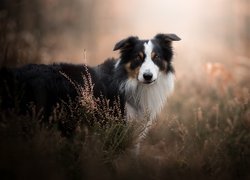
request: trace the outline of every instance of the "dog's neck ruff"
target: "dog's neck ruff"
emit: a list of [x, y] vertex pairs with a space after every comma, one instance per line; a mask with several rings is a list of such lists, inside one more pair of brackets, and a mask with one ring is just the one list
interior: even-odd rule
[[120, 87], [120, 90], [124, 92], [125, 93], [126, 103], [126, 118], [129, 120], [138, 120], [148, 118], [151, 120], [155, 119], [156, 115], [161, 111], [166, 102], [168, 96], [170, 95], [174, 88], [174, 75], [171, 71], [166, 74], [164, 73], [160, 73], [158, 78], [157, 79], [154, 83], [149, 85], [147, 84], [140, 83], [135, 79], [129, 79], [124, 82]]

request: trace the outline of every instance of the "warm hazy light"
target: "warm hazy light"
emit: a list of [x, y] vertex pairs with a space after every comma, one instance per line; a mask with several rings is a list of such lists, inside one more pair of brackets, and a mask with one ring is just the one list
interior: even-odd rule
[[[232, 0], [210, 0], [212, 1], [198, 0], [183, 1], [179, 0], [155, 0], [153, 3], [151, 0], [119, 1], [110, 0], [107, 2], [99, 2], [94, 9], [96, 12], [92, 25], [94, 24], [96, 29], [92, 36], [87, 39], [90, 41], [94, 41], [93, 46], [88, 48], [91, 64], [94, 64], [112, 55], [112, 49], [115, 42], [130, 35], [136, 35], [142, 38], [152, 38], [157, 32], [175, 33], [181, 37], [182, 41], [175, 44], [178, 48], [177, 53], [185, 53], [186, 59], [190, 59], [194, 60], [203, 55], [200, 53], [209, 53], [214, 56], [225, 53], [223, 52], [233, 50], [240, 56], [245, 55], [243, 44], [238, 40], [241, 38], [242, 30], [236, 27], [238, 25], [242, 15], [236, 12], [240, 4]], [[237, 47], [241, 45], [241, 50]]]
[[[64, 68], [60, 70], [61, 77], [56, 74], [56, 69], [47, 68], [40, 70], [34, 78], [31, 77], [35, 70], [30, 70], [31, 65], [22, 69], [27, 75], [20, 70], [12, 74], [15, 70], [1, 69], [0, 74], [0, 179], [152, 179], [250, 179], [250, 104], [250, 0], [82, 0], [0, 0], [0, 67], [16, 67], [26, 64], [65, 62], [75, 64], [85, 63], [91, 66], [98, 65], [111, 56], [118, 58], [119, 53], [113, 51], [114, 45], [122, 39], [132, 35], [145, 39], [153, 38], [157, 33], [176, 33], [182, 40], [173, 42], [175, 78], [175, 89], [165, 106], [154, 121], [151, 127], [145, 125], [151, 116], [149, 111], [145, 114], [145, 119], [135, 119], [134, 123], [124, 123], [124, 118], [120, 112], [120, 101], [127, 99], [117, 97], [117, 103], [104, 99], [106, 93], [110, 95], [116, 88], [111, 91], [105, 86], [104, 94], [96, 98], [92, 96], [93, 91], [98, 90], [101, 84], [96, 82], [100, 78], [80, 77], [72, 77], [79, 73], [72, 72], [73, 68]], [[47, 108], [52, 110], [50, 106], [39, 109], [40, 105], [48, 104], [47, 98], [57, 96], [57, 92], [59, 97], [67, 97], [68, 103], [60, 99], [49, 117]], [[138, 138], [145, 135], [139, 154], [135, 157], [134, 148]], [[145, 84], [140, 93], [150, 92], [150, 99], [157, 98], [157, 91], [147, 90]], [[56, 86], [53, 93], [43, 85], [48, 79]], [[22, 106], [30, 97], [34, 97], [34, 101], [25, 105], [30, 108], [25, 114]], [[68, 92], [72, 92], [67, 96], [60, 93], [61, 85]], [[75, 89], [78, 94], [77, 99], [69, 98]], [[150, 132], [146, 135], [141, 132], [150, 127]], [[92, 74], [90, 69], [86, 74]]]
[[[15, 19], [17, 23], [16, 28], [20, 30], [16, 36], [27, 44], [26, 50], [22, 45], [23, 51], [30, 53], [35, 52], [41, 57], [43, 63], [59, 62], [86, 63], [90, 65], [96, 65], [102, 62], [109, 57], [118, 57], [118, 53], [112, 51], [114, 44], [118, 41], [131, 35], [138, 36], [143, 39], [153, 38], [158, 33], [176, 33], [182, 40], [179, 42], [174, 42], [175, 56], [174, 62], [177, 70], [177, 78], [188, 72], [201, 72], [200, 70], [206, 66], [206, 63], [220, 63], [229, 67], [236, 67], [235, 63], [241, 64], [245, 65], [249, 60], [250, 54], [248, 50], [250, 45], [250, 3], [245, 0], [191, 0], [187, 1], [179, 0], [131, 0], [123, 1], [107, 0], [103, 1], [91, 0], [75, 0], [69, 1], [51, 0], [41, 1], [43, 0], [30, 1], [28, 0], [23, 3], [13, 6], [15, 12], [21, 12], [20, 17]], [[9, 30], [10, 38], [13, 34]], [[15, 22], [11, 27], [15, 28]]]
[[[88, 64], [94, 65], [99, 63], [108, 57], [113, 56], [118, 56], [117, 53], [112, 52], [113, 46], [117, 41], [131, 35], [136, 35], [143, 39], [151, 38], [157, 33], [175, 33], [182, 38], [182, 41], [174, 43], [176, 53], [175, 64], [179, 71], [179, 76], [186, 71], [190, 71], [195, 72], [197, 68], [203, 67], [208, 62], [218, 62], [233, 66], [233, 60], [242, 57], [250, 57], [247, 51], [249, 36], [247, 27], [244, 21], [240, 20], [245, 17], [249, 17], [249, 13], [242, 14], [240, 10], [248, 8], [250, 11], [249, 6], [244, 6], [244, 1], [224, 0], [213, 0], [209, 1], [203, 0], [193, 0], [187, 1], [175, 0], [157, 0], [153, 1], [149, 0], [135, 0], [121, 1], [109, 0], [104, 2], [100, 1], [93, 5], [94, 16], [92, 22], [88, 24], [92, 26], [89, 38], [82, 36], [83, 42], [82, 49], [87, 49]], [[81, 57], [76, 58], [81, 61]]]

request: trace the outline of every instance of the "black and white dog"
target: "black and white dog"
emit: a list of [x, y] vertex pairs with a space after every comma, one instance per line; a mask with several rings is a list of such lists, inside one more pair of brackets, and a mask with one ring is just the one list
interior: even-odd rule
[[[121, 110], [127, 119], [142, 119], [147, 114], [152, 121], [163, 107], [169, 94], [173, 91], [174, 85], [174, 70], [172, 64], [173, 51], [172, 48], [172, 41], [178, 41], [181, 39], [174, 34], [157, 34], [152, 40], [141, 40], [133, 36], [122, 40], [115, 45], [114, 51], [120, 50], [120, 56], [119, 60], [109, 59], [102, 64], [95, 67], [89, 67], [85, 65], [59, 64], [45, 65], [31, 64], [18, 68], [2, 68], [0, 71], [0, 85], [1, 107], [6, 109], [13, 107], [15, 103], [11, 96], [16, 92], [23, 91], [20, 101], [20, 108], [25, 111], [29, 102], [33, 102], [37, 106], [43, 108], [45, 114], [49, 114], [57, 103], [63, 100], [65, 102], [76, 98], [78, 94], [75, 88], [70, 80], [82, 86], [86, 83], [82, 77], [86, 74], [86, 70], [90, 74], [93, 85], [93, 94], [96, 98], [101, 95], [110, 101], [111, 103], [119, 97]], [[62, 73], [68, 77], [63, 76]]]

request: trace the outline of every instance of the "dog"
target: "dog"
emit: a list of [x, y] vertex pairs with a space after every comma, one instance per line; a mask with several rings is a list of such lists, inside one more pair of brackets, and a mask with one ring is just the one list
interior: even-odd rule
[[172, 63], [173, 54], [172, 41], [177, 41], [181, 40], [176, 34], [157, 34], [152, 40], [140, 40], [136, 37], [130, 37], [119, 42], [115, 46], [114, 50], [120, 50], [120, 58], [115, 65], [115, 79], [119, 79], [119, 92], [122, 93], [125, 98], [125, 115], [128, 120], [141, 120], [147, 118], [146, 124], [144, 129], [137, 140], [135, 149], [137, 155], [140, 147], [140, 143], [147, 133], [152, 123], [156, 116], [162, 109], [166, 102], [168, 96], [173, 92], [174, 86], [174, 69]]
[[[44, 114], [49, 115], [56, 104], [62, 101], [69, 102], [69, 99], [74, 100], [79, 95], [73, 83], [76, 83], [83, 87], [87, 79], [82, 77], [88, 74], [90, 75], [93, 86], [93, 96], [98, 97], [102, 96], [109, 101], [111, 105], [119, 98], [120, 107], [123, 115], [127, 121], [144, 119], [146, 114], [149, 120], [148, 123], [149, 126], [163, 107], [168, 97], [174, 89], [174, 69], [172, 63], [173, 53], [172, 42], [181, 40], [176, 34], [157, 34], [153, 39], [147, 40], [141, 40], [137, 37], [131, 36], [116, 43], [113, 50], [121, 52], [119, 59], [108, 59], [103, 63], [95, 67], [91, 67], [84, 65], [62, 64], [53, 64], [49, 65], [39, 64], [31, 64], [18, 68], [2, 68], [0, 71], [0, 82], [1, 108], [13, 108], [15, 103], [13, 99], [13, 94], [22, 90], [22, 95], [19, 106], [24, 113], [29, 108], [27, 104], [32, 101], [38, 107], [43, 108]], [[144, 134], [148, 131], [146, 127]]]

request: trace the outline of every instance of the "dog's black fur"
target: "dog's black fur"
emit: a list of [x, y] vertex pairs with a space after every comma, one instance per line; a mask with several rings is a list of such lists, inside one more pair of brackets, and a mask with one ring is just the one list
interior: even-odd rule
[[[0, 99], [1, 109], [6, 109], [19, 108], [21, 113], [26, 113], [30, 107], [30, 103], [32, 103], [39, 109], [43, 109], [45, 117], [48, 117], [51, 113], [54, 107], [59, 103], [73, 101], [80, 95], [75, 85], [83, 87], [89, 77], [93, 83], [93, 93], [96, 98], [101, 96], [110, 100], [111, 105], [119, 97], [118, 84], [114, 81], [112, 81], [113, 72], [115, 60], [111, 59], [106, 61], [102, 64], [94, 68], [89, 67], [85, 65], [61, 64], [44, 65], [42, 64], [31, 64], [18, 68], [2, 68], [0, 71]], [[112, 88], [108, 87], [112, 86]]]

